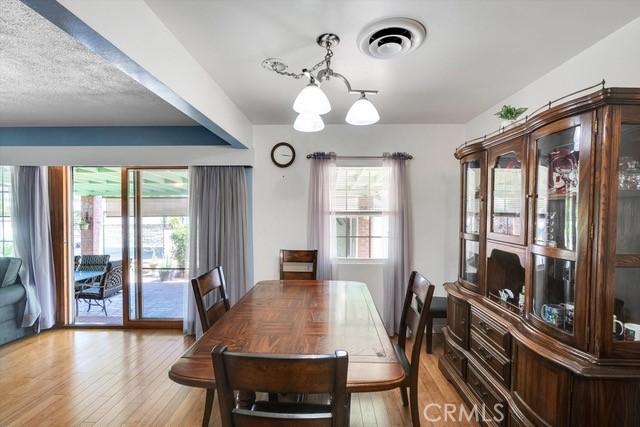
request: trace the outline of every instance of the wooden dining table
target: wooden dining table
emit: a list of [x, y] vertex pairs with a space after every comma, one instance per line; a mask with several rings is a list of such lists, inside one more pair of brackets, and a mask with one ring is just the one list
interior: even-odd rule
[[260, 281], [250, 290], [204, 334], [173, 364], [169, 372], [169, 377], [178, 384], [213, 389], [215, 384], [211, 354], [212, 348], [218, 344], [227, 345], [230, 351], [279, 354], [334, 354], [335, 350], [346, 350], [349, 358], [347, 388], [348, 393], [383, 391], [398, 387], [404, 379], [404, 371], [365, 283], [350, 281], [290, 280]]

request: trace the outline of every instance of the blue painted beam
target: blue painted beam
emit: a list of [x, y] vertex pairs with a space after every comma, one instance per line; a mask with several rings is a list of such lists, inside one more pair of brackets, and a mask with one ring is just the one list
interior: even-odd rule
[[76, 39], [85, 46], [121, 70], [126, 74], [171, 105], [207, 129], [226, 144], [236, 148], [247, 148], [244, 144], [227, 132], [150, 73], [107, 40], [58, 2], [53, 0], [20, 0], [26, 5], [64, 31]]
[[123, 127], [0, 127], [0, 146], [213, 146], [228, 145], [228, 143], [202, 126], [125, 126]]

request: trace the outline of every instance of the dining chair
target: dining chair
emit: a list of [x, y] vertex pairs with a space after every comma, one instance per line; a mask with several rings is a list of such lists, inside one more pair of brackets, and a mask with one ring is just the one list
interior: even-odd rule
[[[348, 353], [337, 349], [334, 355], [292, 355], [257, 353], [236, 353], [227, 351], [227, 346], [219, 345], [212, 350], [212, 358], [218, 394], [222, 427], [253, 426], [268, 426], [331, 427], [347, 425], [350, 411], [349, 398], [346, 389], [348, 362]], [[269, 393], [270, 394], [298, 394], [303, 395], [330, 394], [329, 403], [254, 401], [249, 408], [240, 408], [237, 404], [235, 394], [237, 390]]]
[[[226, 293], [226, 285], [222, 266], [219, 266], [191, 280], [194, 297], [203, 333], [207, 331], [222, 315], [230, 309], [230, 303]], [[202, 424], [204, 426], [208, 426], [211, 415], [215, 393], [215, 389], [206, 388], [206, 393], [205, 406]]]
[[[420, 412], [417, 399], [420, 358], [420, 350], [427, 321], [429, 317], [429, 310], [425, 307], [430, 307], [435, 287], [424, 277], [414, 270], [410, 276], [408, 287], [406, 294], [401, 317], [398, 340], [394, 347], [405, 372], [405, 378], [400, 387], [402, 402], [405, 407], [410, 403], [411, 417], [413, 426], [420, 426]], [[408, 341], [414, 341], [410, 346], [411, 354], [407, 357]], [[409, 391], [409, 401], [407, 397], [407, 387]]]
[[[315, 280], [317, 273], [317, 250], [294, 250], [280, 249], [280, 280]], [[312, 271], [308, 271], [310, 267]]]
[[426, 353], [431, 355], [432, 351], [433, 331], [433, 319], [438, 318], [447, 318], [447, 297], [432, 297], [431, 304], [429, 308], [429, 315], [427, 320], [426, 329]]

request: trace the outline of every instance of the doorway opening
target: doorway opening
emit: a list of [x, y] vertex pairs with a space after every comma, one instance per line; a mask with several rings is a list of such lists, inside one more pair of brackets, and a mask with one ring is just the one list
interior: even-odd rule
[[73, 276], [72, 293], [73, 323], [77, 325], [122, 325], [141, 324], [149, 321], [172, 327], [179, 326], [183, 317], [185, 289], [188, 283], [187, 261], [188, 233], [188, 173], [186, 168], [72, 167], [73, 219]]

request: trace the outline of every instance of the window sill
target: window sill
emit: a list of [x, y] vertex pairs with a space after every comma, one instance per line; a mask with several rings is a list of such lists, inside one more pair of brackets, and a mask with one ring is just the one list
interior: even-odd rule
[[387, 263], [387, 259], [376, 259], [354, 258], [337, 258], [337, 264], [340, 265], [360, 264], [369, 265], [383, 265]]

